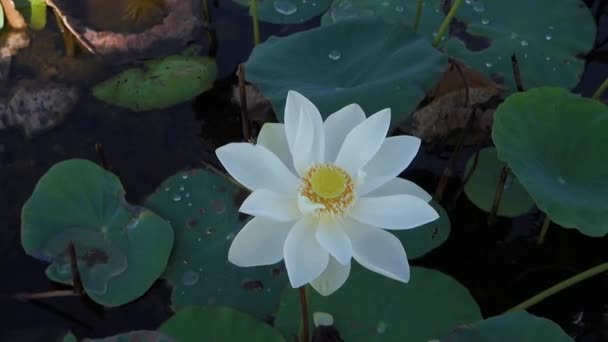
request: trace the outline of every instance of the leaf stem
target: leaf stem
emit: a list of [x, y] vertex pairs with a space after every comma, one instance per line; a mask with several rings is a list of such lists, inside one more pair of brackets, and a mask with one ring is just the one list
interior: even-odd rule
[[415, 20], [413, 28], [414, 31], [417, 32], [419, 27], [421, 17], [424, 1], [425, 0], [418, 0], [417, 2], [417, 6]]
[[260, 38], [259, 21], [258, 17], [257, 0], [249, 0], [251, 1], [250, 6], [250, 10], [252, 18], [253, 29], [254, 41], [254, 46], [256, 46], [261, 42]]
[[307, 292], [306, 285], [305, 285], [298, 288], [300, 301], [301, 311], [301, 320], [302, 324], [301, 329], [299, 342], [310, 342], [309, 333], [309, 324], [308, 303]]
[[450, 9], [444, 20], [440, 26], [438, 31], [433, 41], [433, 47], [437, 47], [441, 41], [441, 40], [448, 30], [450, 23], [455, 15], [458, 9], [464, 1], [462, 0], [455, 0]]
[[551, 221], [550, 217], [545, 213], [545, 218], [540, 231], [539, 235], [537, 239], [537, 244], [539, 245], [543, 244], [544, 241], [550, 225]]
[[593, 92], [592, 99], [599, 100], [602, 94], [608, 87], [608, 76], [594, 93]]
[[507, 312], [517, 311], [520, 310], [524, 310], [563, 290], [568, 288], [574, 285], [595, 275], [608, 271], [608, 261], [580, 273], [557, 284], [547, 289], [525, 301], [513, 307], [506, 311]]
[[493, 226], [496, 222], [497, 215], [504, 190], [505, 184], [510, 172], [509, 166], [504, 165], [499, 176], [497, 187], [495, 191], [495, 195], [488, 219], [488, 225]]

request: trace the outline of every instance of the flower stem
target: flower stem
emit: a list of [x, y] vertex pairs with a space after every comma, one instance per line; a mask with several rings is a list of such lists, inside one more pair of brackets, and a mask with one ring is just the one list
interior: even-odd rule
[[599, 99], [602, 94], [608, 87], [608, 78], [606, 78], [600, 86], [594, 93], [592, 96], [592, 100], [593, 99], [599, 100]]
[[252, 18], [253, 29], [254, 41], [254, 46], [257, 46], [260, 42], [260, 36], [259, 23], [257, 5], [257, 0], [249, 0], [251, 1], [250, 5], [250, 9]]
[[458, 9], [461, 5], [463, 1], [464, 0], [455, 0], [450, 9], [444, 20], [440, 26], [438, 32], [433, 41], [433, 47], [437, 47], [441, 41], [442, 37], [445, 35], [448, 30], [451, 21], [455, 15]]
[[418, 0], [417, 2], [417, 6], [415, 20], [413, 28], [414, 31], [417, 32], [419, 27], [422, 11], [424, 0]]
[[539, 245], [543, 244], [544, 241], [551, 222], [551, 220], [547, 214], [545, 214], [545, 218], [540, 231], [539, 235], [537, 239], [537, 244]]
[[302, 323], [299, 342], [310, 342], [309, 333], [309, 324], [308, 303], [306, 286], [301, 286], [303, 287], [298, 288], [300, 301], [301, 311], [301, 319]]
[[524, 310], [563, 290], [591, 277], [598, 274], [608, 271], [608, 261], [603, 263], [585, 271], [578, 274], [555, 285], [547, 289], [525, 301], [513, 307], [506, 311], [507, 312], [517, 311], [520, 310]]

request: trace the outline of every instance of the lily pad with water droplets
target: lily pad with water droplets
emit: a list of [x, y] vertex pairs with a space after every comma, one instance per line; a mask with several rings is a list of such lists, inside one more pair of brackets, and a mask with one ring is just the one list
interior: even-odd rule
[[247, 79], [258, 87], [265, 97], [269, 99], [279, 120], [283, 119], [286, 96], [289, 90], [295, 90], [303, 94], [317, 106], [324, 117], [351, 103], [358, 103], [368, 115], [385, 108], [391, 108], [393, 127], [406, 119], [440, 78], [446, 66], [447, 58], [432, 47], [426, 39], [403, 26], [389, 24], [377, 18], [364, 18], [344, 21], [298, 33], [282, 38], [272, 37], [255, 48], [245, 65]]
[[[393, 280], [363, 268], [354, 264], [349, 277], [344, 286], [329, 296], [325, 297], [309, 290], [309, 312], [324, 312], [333, 316], [335, 325], [343, 340], [355, 342], [362, 341], [427, 341], [440, 338], [446, 335], [456, 326], [481, 319], [480, 309], [466, 288], [450, 277], [438, 271], [417, 267], [412, 267], [410, 282], [406, 284]], [[289, 339], [298, 335], [300, 311], [297, 290], [288, 286], [283, 293], [275, 325]]]
[[277, 330], [263, 322], [256, 319], [248, 315], [227, 307], [217, 307], [189, 306], [180, 310], [172, 317], [161, 325], [159, 331], [173, 337], [180, 342], [218, 341], [239, 341], [262, 342], [284, 342], [285, 340]]
[[57, 163], [40, 179], [31, 196], [22, 208], [21, 242], [27, 254], [52, 263], [45, 272], [51, 280], [66, 284], [72, 284], [71, 266], [68, 247], [71, 241], [76, 251], [78, 269], [84, 289], [89, 297], [98, 303], [107, 306], [117, 306], [125, 304], [144, 294], [165, 269], [173, 243], [173, 232], [169, 223], [147, 209], [130, 205], [124, 199], [125, 193], [118, 177], [87, 160], [73, 159]]
[[[256, 0], [259, 20], [270, 23], [279, 24], [293, 24], [305, 22], [323, 13], [329, 6], [332, 0]], [[232, 0], [242, 6], [250, 6], [251, 0]]]
[[574, 340], [569, 336], [555, 323], [547, 319], [534, 316], [524, 311], [519, 311], [505, 314], [493, 317], [468, 325], [462, 326], [457, 329], [449, 336], [442, 340], [442, 342], [501, 342], [506, 341], [529, 342], [549, 341], [554, 342], [571, 342]]
[[[490, 212], [493, 205], [498, 184], [503, 168], [506, 164], [498, 160], [496, 149], [492, 146], [481, 150], [479, 156], [478, 162], [473, 174], [465, 186], [464, 191], [471, 202], [484, 211]], [[499, 216], [514, 217], [522, 215], [529, 211], [534, 206], [534, 202], [526, 190], [511, 172], [506, 179], [497, 213]], [[475, 156], [472, 155], [467, 162], [465, 174], [469, 173], [474, 163]]]
[[[321, 25], [327, 25], [346, 20], [361, 18], [366, 18], [377, 16], [388, 22], [393, 24], [406, 25], [413, 27], [415, 20], [418, 0], [335, 0], [328, 11], [322, 16]], [[438, 29], [444, 17], [441, 7], [442, 0], [427, 0], [423, 2], [423, 7], [419, 26], [419, 30], [428, 37], [432, 37], [432, 33]]]
[[449, 236], [451, 229], [451, 225], [450, 220], [444, 208], [435, 201], [431, 201], [430, 204], [440, 215], [439, 219], [416, 228], [403, 230], [395, 230], [390, 232], [401, 240], [407, 254], [408, 259], [412, 259], [421, 257], [445, 242]]
[[[138, 330], [103, 338], [86, 338], [81, 341], [83, 342], [176, 342], [177, 340], [163, 333], [156, 331]], [[64, 342], [68, 342], [65, 339], [64, 337]]]
[[144, 63], [142, 68], [131, 68], [93, 87], [93, 95], [99, 99], [118, 106], [128, 108], [134, 111], [143, 111], [168, 108], [191, 99], [212, 87], [218, 72], [215, 60], [207, 57], [179, 55], [173, 55], [161, 59], [153, 60]]
[[[532, 1], [524, 0], [502, 1], [473, 0], [464, 2], [457, 12], [456, 19], [465, 25], [464, 32], [460, 31], [445, 43], [444, 48], [450, 56], [461, 59], [471, 66], [494, 78], [502, 80], [507, 89], [514, 91], [516, 87], [512, 70], [511, 55], [515, 53], [518, 58], [524, 89], [547, 85], [571, 88], [578, 83], [584, 69], [585, 61], [580, 57], [592, 49], [595, 38], [595, 22], [590, 11], [582, 0], [566, 0], [557, 2], [552, 0], [540, 0]], [[461, 38], [467, 41], [466, 46]]]
[[176, 241], [166, 272], [163, 276], [172, 285], [172, 307], [177, 310], [190, 304], [230, 306], [262, 318], [274, 312], [278, 303], [281, 291], [288, 280], [282, 264], [260, 267], [239, 267], [232, 264], [227, 259], [228, 251], [233, 239], [246, 222], [239, 220], [237, 197], [241, 194], [234, 184], [221, 177], [202, 170], [195, 169], [174, 175], [162, 183], [155, 193], [147, 199], [146, 206], [170, 221], [175, 231]]
[[494, 116], [492, 135], [500, 159], [506, 162], [534, 200], [539, 209], [547, 214], [553, 222], [567, 228], [577, 228], [581, 233], [591, 236], [605, 236], [608, 232], [608, 202], [605, 197], [608, 192], [608, 160], [605, 156], [608, 143], [608, 107], [597, 101], [581, 97], [561, 88], [551, 87], [542, 87], [509, 96], [497, 109]]

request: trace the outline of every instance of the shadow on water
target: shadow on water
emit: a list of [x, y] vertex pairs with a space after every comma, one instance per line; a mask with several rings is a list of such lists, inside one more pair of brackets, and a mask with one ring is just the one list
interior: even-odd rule
[[[129, 202], [138, 202], [165, 179], [181, 169], [200, 166], [203, 159], [215, 163], [213, 150], [224, 143], [241, 139], [238, 107], [231, 102], [231, 88], [236, 82], [235, 72], [238, 64], [246, 59], [252, 47], [248, 11], [228, 1], [222, 1], [218, 8], [212, 7], [212, 16], [219, 40], [217, 55], [220, 76], [215, 89], [189, 103], [163, 110], [135, 113], [99, 102], [85, 88], [76, 107], [61, 126], [27, 141], [18, 130], [0, 131], [0, 201], [2, 230], [0, 240], [0, 293], [39, 292], [57, 288], [43, 275], [46, 264], [25, 255], [19, 241], [20, 210], [39, 178], [55, 163], [70, 158], [83, 158], [100, 161], [94, 144], [102, 144], [111, 170], [121, 179]], [[534, 294], [580, 271], [608, 259], [607, 239], [590, 239], [570, 229], [552, 229], [544, 246], [536, 247], [535, 240], [542, 219], [537, 211], [514, 220], [500, 219], [494, 227], [486, 226], [487, 214], [473, 206], [463, 194], [450, 213], [453, 233], [444, 245], [414, 263], [440, 270], [454, 277], [469, 289], [482, 308], [484, 316], [498, 314]], [[162, 282], [157, 282], [145, 296], [126, 306], [114, 309], [104, 309], [76, 297], [54, 298], [31, 303], [0, 297], [1, 314], [0, 341], [48, 341], [50, 336], [58, 336], [69, 329], [80, 337], [101, 337], [136, 329], [154, 329], [171, 314], [168, 287]], [[552, 319], [581, 341], [600, 341], [600, 331], [608, 331], [608, 276], [604, 275], [586, 281], [531, 308], [532, 313]], [[450, 153], [428, 152], [422, 151], [404, 176], [420, 184], [431, 193], [434, 189]], [[608, 75], [607, 43], [591, 57], [578, 90], [588, 97]], [[306, 26], [294, 25], [286, 27], [261, 23], [263, 38], [272, 34], [285, 35], [319, 24], [317, 18]], [[446, 198], [450, 198], [459, 186], [465, 162], [473, 151], [469, 150], [461, 157], [456, 173], [448, 184]], [[40, 35], [51, 40], [55, 50], [47, 49], [49, 56], [60, 55], [61, 40], [49, 15], [49, 31], [53, 34]], [[17, 65], [9, 84], [23, 77], [41, 77], [26, 65]], [[598, 42], [607, 38], [608, 16], [601, 15]], [[95, 76], [99, 81], [116, 70], [107, 68]], [[95, 84], [92, 79], [79, 84], [82, 88]], [[201, 32], [200, 39], [204, 46], [206, 35]]]

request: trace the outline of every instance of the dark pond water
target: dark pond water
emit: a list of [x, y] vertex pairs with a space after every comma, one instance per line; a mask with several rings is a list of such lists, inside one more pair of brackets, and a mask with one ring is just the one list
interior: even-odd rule
[[[241, 139], [238, 109], [229, 102], [230, 87], [236, 80], [233, 76], [238, 64], [246, 59], [252, 48], [248, 11], [227, 0], [215, 1], [211, 12], [218, 39], [217, 59], [221, 78], [214, 90], [195, 100], [166, 110], [134, 113], [101, 103], [92, 97], [86, 88], [113, 72], [115, 68], [109, 68], [78, 84], [82, 95], [76, 107], [64, 122], [53, 130], [27, 141], [18, 130], [0, 131], [0, 308], [0, 341], [50, 341], [71, 329], [79, 337], [100, 337], [137, 329], [154, 329], [171, 314], [168, 287], [160, 281], [144, 296], [132, 304], [117, 309], [104, 309], [77, 297], [57, 298], [26, 302], [17, 301], [6, 295], [21, 292], [41, 292], [56, 288], [44, 275], [46, 264], [25, 255], [19, 241], [20, 210], [39, 178], [55, 163], [70, 158], [83, 158], [100, 161], [94, 144], [101, 144], [112, 171], [122, 180], [129, 202], [138, 202], [153, 191], [163, 180], [184, 168], [201, 166], [201, 159], [217, 165], [212, 149], [227, 142]], [[543, 246], [536, 246], [535, 241], [542, 218], [536, 210], [516, 220], [500, 219], [494, 227], [486, 226], [487, 215], [461, 196], [449, 212], [452, 223], [452, 234], [445, 244], [414, 264], [435, 268], [452, 276], [468, 288], [481, 307], [484, 316], [497, 314], [555, 283], [608, 259], [608, 238], [587, 238], [575, 231], [552, 227]], [[608, 339], [608, 274], [590, 279], [531, 308], [529, 312], [554, 320], [579, 341], [599, 341]], [[446, 148], [423, 149], [404, 176], [420, 184], [432, 193], [452, 151]], [[608, 75], [608, 43], [592, 53], [578, 90], [588, 97]], [[49, 57], [61, 52], [61, 39], [50, 16], [46, 31], [34, 34], [33, 40], [49, 40]], [[317, 19], [304, 25], [281, 26], [261, 24], [262, 36], [289, 34], [319, 24]], [[456, 173], [450, 180], [445, 198], [450, 200], [460, 185], [465, 161], [475, 151], [468, 149], [460, 156]], [[40, 77], [31, 66], [16, 63], [9, 85], [22, 78]], [[598, 42], [606, 42], [608, 31], [608, 17], [600, 15]], [[596, 7], [603, 1], [587, 1], [588, 5]], [[206, 46], [205, 34], [201, 32], [199, 42]], [[63, 72], [59, 61], [58, 72]]]

